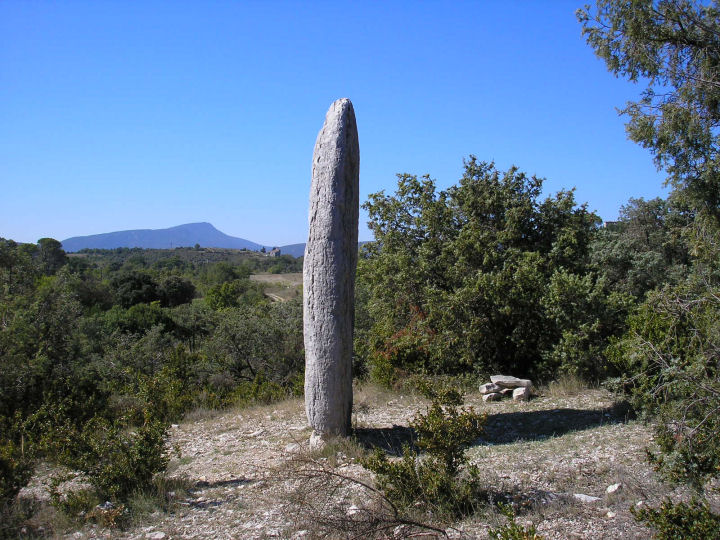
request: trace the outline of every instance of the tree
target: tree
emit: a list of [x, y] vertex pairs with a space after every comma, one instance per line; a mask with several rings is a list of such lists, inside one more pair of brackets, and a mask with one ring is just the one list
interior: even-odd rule
[[52, 238], [42, 238], [38, 240], [38, 253], [42, 271], [47, 275], [52, 275], [67, 262], [67, 257], [60, 242]]
[[139, 303], [149, 303], [161, 299], [158, 290], [158, 285], [155, 281], [152, 276], [144, 272], [133, 270], [132, 271], [124, 272], [113, 277], [110, 281], [117, 303], [126, 308]]
[[195, 286], [189, 280], [173, 275], [165, 278], [160, 282], [158, 289], [158, 294], [164, 307], [175, 307], [192, 301], [196, 292]]
[[549, 354], [567, 327], [559, 326], [549, 310], [555, 299], [543, 300], [550, 292], [551, 277], [556, 273], [586, 274], [589, 262], [589, 245], [600, 220], [584, 206], [577, 206], [572, 191], [564, 191], [540, 201], [542, 179], [525, 175], [514, 168], [503, 172], [472, 157], [465, 163], [465, 172], [459, 184], [438, 193], [431, 178], [400, 174], [396, 195], [372, 194], [365, 206], [376, 241], [365, 248], [358, 268], [359, 288], [367, 293], [367, 309], [373, 326], [367, 334], [370, 343], [364, 348], [373, 364], [374, 373], [381, 378], [395, 370], [442, 372], [482, 371], [500, 369], [525, 376], [552, 376], [557, 367]]
[[[683, 232], [689, 239], [691, 272], [684, 281], [653, 290], [631, 318], [629, 332], [610, 349], [618, 366], [624, 371], [624, 384], [631, 388], [636, 403], [644, 412], [658, 416], [655, 440], [660, 452], [649, 457], [659, 470], [672, 479], [688, 482], [701, 491], [704, 483], [720, 474], [720, 444], [717, 434], [720, 424], [720, 365], [719, 361], [720, 277], [718, 272], [720, 257], [720, 3], [685, 0], [598, 0], [596, 8], [577, 11], [588, 42], [616, 76], [626, 76], [632, 81], [644, 80], [647, 85], [639, 101], [628, 103], [623, 112], [630, 117], [627, 127], [629, 137], [651, 151], [658, 167], [665, 169], [674, 188], [671, 198], [688, 206], [690, 222]], [[656, 527], [660, 537], [716, 537], [718, 517], [704, 504], [679, 505], [668, 500], [661, 508], [635, 514]]]
[[681, 231], [692, 221], [692, 216], [672, 201], [656, 198], [648, 201], [632, 198], [621, 208], [619, 221], [601, 230], [592, 245], [592, 260], [598, 271], [605, 275], [609, 289], [631, 294], [641, 300], [647, 292], [666, 283], [678, 283], [684, 279], [689, 271], [690, 257], [686, 241]]
[[586, 39], [611, 72], [635, 82], [642, 80], [647, 84], [640, 100], [628, 103], [622, 112], [630, 117], [627, 127], [630, 138], [651, 151], [658, 167], [664, 167], [668, 173], [668, 181], [681, 192], [694, 209], [720, 222], [720, 86], [720, 12], [717, 0], [703, 3], [690, 0], [598, 0], [596, 8], [587, 7], [576, 12]]

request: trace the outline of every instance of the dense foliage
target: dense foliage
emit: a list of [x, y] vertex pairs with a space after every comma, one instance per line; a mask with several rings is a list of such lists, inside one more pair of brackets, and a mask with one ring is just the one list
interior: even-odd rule
[[[651, 239], [646, 275], [633, 276], [632, 263], [628, 266], [626, 285], [651, 291], [630, 319], [630, 329], [611, 349], [616, 363], [623, 371], [622, 383], [631, 391], [636, 404], [646, 413], [658, 416], [656, 439], [660, 451], [649, 456], [660, 472], [672, 480], [689, 482], [703, 496], [706, 481], [720, 476], [720, 360], [719, 351], [720, 289], [720, 152], [720, 3], [686, 0], [599, 0], [595, 8], [578, 11], [586, 39], [615, 75], [648, 84], [639, 102], [629, 102], [623, 112], [630, 117], [627, 127], [630, 137], [651, 151], [658, 166], [664, 168], [674, 189], [669, 199], [674, 210], [665, 216], [685, 223], [681, 230], [686, 247], [674, 241], [661, 247]], [[636, 517], [655, 527], [660, 538], [708, 538], [717, 536], [718, 517], [705, 502], [679, 503], [668, 501], [659, 508], [636, 512]], [[653, 267], [666, 271], [667, 283], [663, 286], [655, 281]]]
[[261, 267], [270, 272], [276, 267], [296, 269], [299, 263], [248, 252], [210, 251], [202, 258], [204, 250], [111, 250], [65, 255], [58, 241], [46, 238], [33, 245], [0, 240], [0, 510], [9, 503], [28, 479], [37, 460], [45, 459], [83, 472], [96, 492], [89, 500], [125, 500], [137, 491], [153, 490], [153, 477], [168, 464], [167, 427], [189, 409], [277, 399], [298, 391], [303, 369], [301, 311], [298, 300], [272, 303], [263, 293], [262, 284], [250, 280], [250, 274]]
[[390, 383], [400, 370], [436, 373], [486, 372], [492, 370], [547, 379], [561, 371], [574, 372], [592, 379], [603, 376], [607, 367], [601, 353], [608, 336], [616, 332], [627, 311], [629, 295], [609, 289], [609, 282], [592, 269], [590, 247], [600, 219], [575, 201], [572, 191], [562, 191], [541, 201], [542, 179], [528, 176], [514, 168], [503, 172], [472, 157], [465, 165], [465, 172], [459, 184], [439, 193], [431, 179], [400, 174], [396, 195], [374, 194], [365, 205], [376, 241], [366, 247], [359, 265], [359, 287], [367, 296], [368, 328], [359, 330], [366, 342], [356, 348], [367, 356], [375, 376]]

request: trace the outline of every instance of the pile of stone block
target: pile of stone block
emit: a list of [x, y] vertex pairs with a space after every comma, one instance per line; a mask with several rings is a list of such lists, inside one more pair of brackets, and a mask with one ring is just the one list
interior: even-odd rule
[[491, 382], [480, 385], [479, 390], [483, 397], [483, 401], [498, 401], [511, 396], [514, 401], [528, 401], [534, 392], [533, 386], [531, 381], [527, 379], [521, 379], [516, 377], [504, 375], [494, 375], [490, 377]]

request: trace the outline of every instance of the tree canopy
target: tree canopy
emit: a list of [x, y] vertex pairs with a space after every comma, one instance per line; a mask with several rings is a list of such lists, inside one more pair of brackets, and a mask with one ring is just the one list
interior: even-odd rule
[[634, 1], [598, 0], [596, 7], [578, 10], [577, 14], [588, 42], [613, 74], [647, 84], [640, 100], [627, 102], [622, 112], [629, 116], [627, 127], [630, 138], [652, 151], [657, 165], [669, 172], [668, 180], [696, 210], [720, 220], [720, 45], [720, 5], [717, 1], [701, 2], [686, 0], [638, 0]]

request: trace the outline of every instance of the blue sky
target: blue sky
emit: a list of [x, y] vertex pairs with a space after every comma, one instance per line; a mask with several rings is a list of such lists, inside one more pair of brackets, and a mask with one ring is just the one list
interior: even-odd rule
[[[649, 153], [626, 139], [624, 120], [615, 109], [640, 95], [641, 87], [614, 78], [583, 40], [574, 12], [583, 2], [550, 1], [424, 2], [258, 1], [67, 2], [3, 0], [0, 11], [0, 236], [30, 243], [44, 236], [59, 238], [137, 228], [159, 228], [207, 220], [225, 233], [273, 246], [306, 241], [307, 211], [313, 146], [331, 101], [349, 96], [356, 110], [361, 152], [361, 201], [377, 190], [395, 191], [397, 173], [430, 174], [443, 189], [460, 180], [463, 159], [471, 154], [505, 169], [512, 165], [546, 178], [545, 193], [576, 186], [576, 197], [609, 221], [616, 218], [619, 207], [631, 197], [651, 198], [666, 193]], [[361, 212], [360, 239], [371, 238]]]

